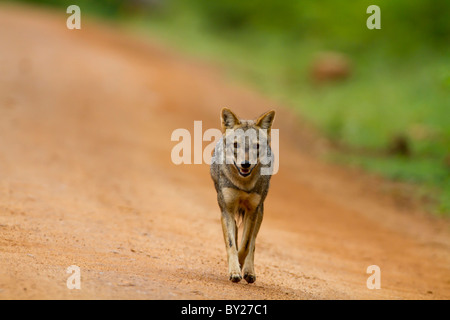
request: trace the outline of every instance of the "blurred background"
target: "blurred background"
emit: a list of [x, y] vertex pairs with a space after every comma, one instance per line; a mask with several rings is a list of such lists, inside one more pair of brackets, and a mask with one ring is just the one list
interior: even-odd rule
[[[450, 207], [450, 0], [344, 1], [329, 0], [315, 1], [266, 1], [142, 0], [91, 0], [75, 1], [53, 0], [26, 0], [36, 5], [65, 8], [73, 4], [80, 6], [82, 17], [89, 16], [115, 23], [141, 34], [158, 39], [181, 51], [218, 64], [233, 77], [290, 107], [332, 142], [332, 151], [326, 154], [327, 160], [366, 169], [391, 179], [416, 184], [418, 196], [428, 200], [430, 210], [438, 214], [449, 214]], [[374, 4], [381, 8], [381, 30], [370, 30], [365, 26], [370, 14], [366, 13], [367, 7]]]

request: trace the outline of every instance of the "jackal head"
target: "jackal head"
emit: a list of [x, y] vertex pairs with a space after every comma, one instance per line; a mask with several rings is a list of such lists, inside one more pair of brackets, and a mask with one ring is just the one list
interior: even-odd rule
[[225, 157], [226, 163], [232, 166], [241, 177], [245, 178], [251, 176], [253, 172], [258, 170], [261, 164], [265, 165], [270, 162], [270, 132], [276, 111], [271, 110], [261, 115], [255, 120], [245, 120], [239, 119], [229, 108], [223, 108], [221, 114], [222, 130], [224, 134]]

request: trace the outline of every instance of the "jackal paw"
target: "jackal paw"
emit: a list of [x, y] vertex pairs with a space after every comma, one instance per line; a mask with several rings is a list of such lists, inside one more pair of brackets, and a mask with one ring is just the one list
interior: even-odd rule
[[231, 281], [236, 283], [240, 281], [242, 278], [241, 274], [239, 273], [232, 273], [234, 272], [230, 273], [229, 281], [230, 279]]
[[252, 273], [244, 273], [244, 278], [247, 282], [247, 283], [251, 284], [249, 283], [254, 283], [256, 280], [256, 275]]

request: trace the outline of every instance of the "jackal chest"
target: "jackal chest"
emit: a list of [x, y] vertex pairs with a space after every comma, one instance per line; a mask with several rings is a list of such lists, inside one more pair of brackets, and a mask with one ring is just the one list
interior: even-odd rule
[[261, 197], [258, 193], [250, 193], [236, 189], [232, 188], [224, 188], [222, 191], [224, 201], [229, 208], [237, 209], [240, 208], [244, 209], [249, 212], [254, 211], [260, 203]]

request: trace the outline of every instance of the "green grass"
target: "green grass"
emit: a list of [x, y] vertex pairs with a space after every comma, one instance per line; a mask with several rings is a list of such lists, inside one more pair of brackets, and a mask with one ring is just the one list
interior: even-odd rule
[[369, 171], [377, 173], [392, 180], [399, 181], [411, 184], [415, 186], [414, 192], [408, 196], [424, 200], [424, 208], [429, 211], [442, 216], [448, 216], [450, 209], [450, 180], [447, 168], [436, 164], [435, 159], [425, 158], [421, 158], [412, 160], [398, 156], [385, 157], [349, 155], [342, 153], [330, 154], [328, 158], [337, 163], [359, 167]]

